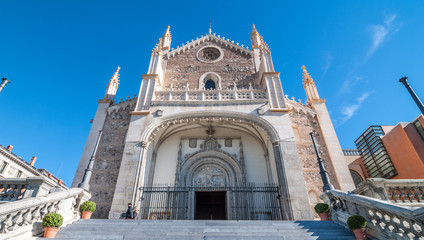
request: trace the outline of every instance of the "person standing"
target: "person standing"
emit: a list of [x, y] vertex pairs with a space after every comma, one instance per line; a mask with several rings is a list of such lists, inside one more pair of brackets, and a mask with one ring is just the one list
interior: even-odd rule
[[126, 212], [125, 219], [133, 219], [133, 211], [134, 211], [132, 207], [132, 203], [128, 203], [128, 208]]
[[138, 206], [136, 206], [133, 211], [133, 218], [134, 220], [137, 216], [139, 212]]

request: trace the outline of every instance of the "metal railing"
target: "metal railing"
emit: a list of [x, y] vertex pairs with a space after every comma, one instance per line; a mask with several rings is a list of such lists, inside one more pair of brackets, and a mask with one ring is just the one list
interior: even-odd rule
[[140, 202], [140, 213], [139, 217], [142, 219], [161, 220], [181, 220], [194, 219], [196, 210], [196, 194], [202, 192], [225, 192], [225, 209], [226, 219], [231, 220], [282, 220], [282, 210], [280, 200], [281, 196], [277, 184], [263, 184], [259, 185], [249, 184], [239, 186], [198, 186], [186, 187], [167, 185], [148, 187], [142, 187], [142, 196]]

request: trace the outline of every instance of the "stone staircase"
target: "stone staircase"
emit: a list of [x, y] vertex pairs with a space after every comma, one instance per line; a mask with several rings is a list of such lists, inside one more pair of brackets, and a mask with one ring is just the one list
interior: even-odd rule
[[151, 220], [100, 220], [93, 219], [89, 220], [80, 220], [60, 229], [57, 235], [56, 239], [70, 240], [73, 239], [96, 239], [109, 240], [113, 239], [166, 240], [227, 240], [231, 239], [250, 240], [258, 240], [262, 239], [267, 240], [295, 240], [323, 239], [334, 240], [354, 240], [355, 238], [351, 231], [342, 227], [337, 224], [330, 221], [221, 221], [199, 220], [195, 221], [191, 220], [161, 220], [157, 221]]

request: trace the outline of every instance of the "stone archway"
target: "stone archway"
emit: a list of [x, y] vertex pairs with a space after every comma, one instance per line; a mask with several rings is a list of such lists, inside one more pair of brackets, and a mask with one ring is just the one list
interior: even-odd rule
[[213, 150], [211, 151], [203, 151], [196, 153], [189, 157], [184, 161], [178, 178], [180, 185], [189, 186], [194, 186], [199, 184], [206, 186], [236, 186], [243, 183], [242, 177], [243, 175], [242, 170], [238, 162], [226, 153], [218, 150]]

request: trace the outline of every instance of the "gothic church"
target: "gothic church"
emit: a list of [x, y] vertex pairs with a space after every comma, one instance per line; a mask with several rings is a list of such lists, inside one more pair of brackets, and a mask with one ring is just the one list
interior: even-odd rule
[[100, 130], [101, 134], [95, 158], [93, 172], [89, 183], [93, 201], [97, 202], [97, 210], [92, 217], [118, 219], [125, 210], [129, 201], [140, 208], [139, 219], [213, 219], [256, 220], [298, 220], [314, 218], [313, 207], [319, 200], [323, 188], [316, 157], [309, 133], [314, 131], [320, 153], [331, 180], [336, 189], [347, 191], [355, 188], [323, 98], [319, 97], [314, 81], [303, 66], [303, 83], [308, 99], [308, 103], [300, 103], [285, 97], [280, 78], [273, 65], [270, 49], [253, 24], [250, 49], [212, 32], [175, 48], [171, 48], [171, 34], [169, 26], [152, 51], [148, 72], [142, 76], [138, 97], [116, 103], [114, 99], [119, 83], [119, 67], [110, 80], [104, 97], [100, 101], [71, 187], [77, 187], [81, 181], [97, 142]]

